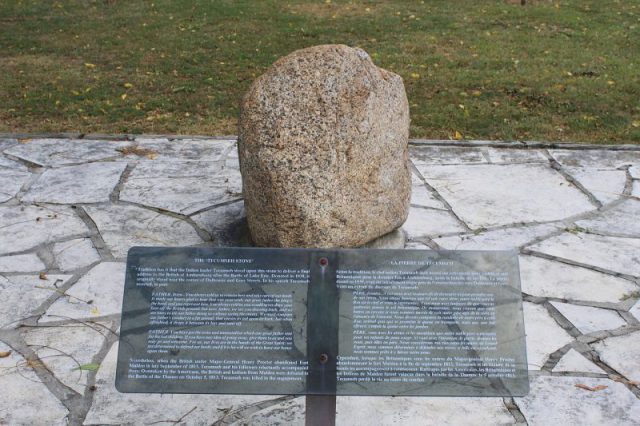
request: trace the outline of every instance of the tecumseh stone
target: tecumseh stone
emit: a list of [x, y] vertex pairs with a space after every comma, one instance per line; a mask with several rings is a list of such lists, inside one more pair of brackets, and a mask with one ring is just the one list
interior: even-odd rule
[[300, 50], [278, 60], [250, 87], [241, 104], [238, 147], [248, 225], [255, 244], [262, 246], [287, 247], [354, 247], [362, 245], [399, 227], [407, 219], [410, 196], [411, 181], [408, 160], [409, 111], [402, 77], [375, 66], [366, 51], [341, 45], [323, 45]]

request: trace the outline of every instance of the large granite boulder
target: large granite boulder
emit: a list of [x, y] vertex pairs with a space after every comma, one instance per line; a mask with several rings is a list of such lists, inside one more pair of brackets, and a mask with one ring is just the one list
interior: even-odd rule
[[255, 244], [262, 246], [285, 247], [358, 247], [401, 226], [408, 214], [411, 185], [408, 155], [409, 111], [402, 77], [375, 66], [366, 51], [342, 45], [322, 45], [297, 51], [280, 59], [252, 84], [241, 104], [238, 147], [248, 225]]

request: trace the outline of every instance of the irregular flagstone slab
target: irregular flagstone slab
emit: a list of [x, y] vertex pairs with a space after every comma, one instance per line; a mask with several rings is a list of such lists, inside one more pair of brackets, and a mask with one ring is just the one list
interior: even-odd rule
[[590, 361], [574, 349], [570, 349], [560, 360], [552, 370], [554, 372], [588, 373], [605, 374], [605, 371]]
[[246, 220], [244, 205], [242, 201], [231, 203], [191, 216], [191, 219], [199, 226], [208, 232], [217, 246], [250, 246], [250, 236]]
[[476, 425], [480, 426], [493, 425], [512, 425], [515, 421], [504, 405], [502, 398], [458, 398], [444, 397], [440, 398], [382, 397], [338, 397], [337, 403], [336, 425], [354, 426], [385, 425], [403, 425], [412, 426], [417, 424], [444, 425], [456, 426], [461, 425]]
[[543, 306], [533, 304], [525, 301], [523, 305], [525, 325], [527, 358], [529, 370], [539, 370], [547, 360], [549, 355], [574, 340], [567, 332], [558, 325]]
[[224, 169], [212, 162], [194, 161], [185, 161], [159, 162], [142, 162], [136, 166], [125, 183], [120, 193], [120, 200], [132, 202], [188, 215], [210, 206], [241, 198], [242, 189], [240, 175], [234, 176], [236, 172]]
[[478, 228], [511, 224], [523, 222], [542, 222], [558, 220], [594, 209], [584, 194], [572, 186], [559, 174], [546, 165], [537, 164], [487, 165], [431, 166], [427, 167], [416, 165], [429, 184], [434, 187], [460, 217], [472, 228]]
[[601, 359], [607, 364], [622, 374], [628, 379], [634, 381], [640, 381], [640, 332], [636, 332], [630, 334], [614, 337], [610, 337], [593, 345], [594, 349], [599, 353]]
[[66, 291], [65, 295], [52, 304], [40, 321], [42, 323], [71, 318], [76, 319], [89, 318], [117, 314], [121, 312], [124, 286], [126, 264], [117, 262], [105, 262], [95, 266], [70, 288]]
[[59, 269], [64, 272], [82, 268], [96, 262], [100, 261], [100, 256], [89, 238], [81, 238], [67, 241], [55, 244], [52, 250]]
[[612, 208], [602, 212], [595, 216], [589, 219], [580, 220], [575, 222], [578, 227], [586, 229], [591, 232], [617, 234], [627, 236], [640, 238], [640, 201], [629, 199]]
[[4, 151], [9, 148], [19, 144], [19, 143], [16, 139], [10, 138], [0, 138], [0, 152]]
[[45, 270], [46, 267], [36, 254], [29, 254], [6, 256], [0, 257], [0, 272], [37, 272]]
[[640, 165], [638, 166], [633, 166], [629, 168], [629, 172], [630, 176], [634, 179], [640, 179]]
[[425, 207], [440, 209], [446, 209], [446, 206], [433, 195], [427, 188], [422, 180], [413, 173], [412, 174], [412, 182], [411, 205]]
[[178, 394], [143, 394], [121, 393], [114, 388], [118, 345], [115, 343], [101, 364], [96, 377], [96, 389], [91, 408], [85, 420], [85, 424], [150, 424], [156, 422], [169, 422], [180, 418], [196, 407], [194, 411], [184, 418], [185, 424], [202, 425], [209, 425], [214, 423], [229, 411], [238, 409], [243, 406], [277, 398], [276, 396], [224, 395]]
[[8, 357], [0, 358], [0, 389], [2, 389], [2, 399], [0, 403], [0, 424], [7, 425], [43, 425], [60, 426], [67, 425], [68, 410], [64, 406], [46, 387], [27, 364], [25, 359], [5, 344], [0, 341], [0, 352], [12, 351]]
[[[543, 376], [531, 377], [530, 384], [531, 388], [529, 394], [522, 398], [515, 398], [516, 403], [527, 420], [529, 425], [607, 425], [628, 426], [637, 425], [637, 421], [640, 416], [640, 401], [622, 384], [606, 379], [581, 377]], [[606, 388], [593, 392], [575, 386], [579, 384], [591, 387], [606, 386]]]
[[457, 236], [438, 238], [434, 240], [438, 245], [444, 249], [455, 250], [514, 250], [540, 237], [551, 233], [559, 229], [560, 225], [547, 224], [533, 226], [509, 228], [482, 232], [477, 234], [473, 233]]
[[637, 199], [640, 199], [640, 181], [638, 180], [634, 180], [632, 190], [632, 196], [637, 197]]
[[48, 275], [46, 280], [40, 279], [38, 275], [20, 275], [11, 277], [0, 276], [0, 314], [0, 328], [15, 328], [21, 320], [30, 316], [33, 312], [36, 309], [50, 297], [58, 291], [58, 287], [62, 287], [71, 276], [69, 275]]
[[425, 236], [435, 235], [438, 236], [445, 233], [463, 232], [467, 230], [447, 211], [431, 209], [427, 209], [415, 207], [410, 207], [408, 217], [402, 227], [407, 233], [409, 239], [413, 239]]
[[166, 138], [136, 138], [135, 143], [135, 148], [130, 150], [132, 152], [127, 157], [133, 159], [137, 148], [139, 153], [137, 156], [142, 161], [154, 160], [161, 161], [175, 161], [192, 160], [212, 162], [220, 160], [225, 152], [235, 145], [236, 141], [231, 139], [226, 140], [210, 139], [178, 139], [170, 140]]
[[627, 280], [580, 267], [565, 264], [560, 262], [543, 259], [535, 256], [520, 256], [520, 267], [522, 291], [527, 294], [539, 297], [552, 297], [573, 300], [617, 303], [630, 294], [638, 289], [634, 284]]
[[427, 245], [418, 241], [407, 241], [405, 245], [405, 249], [410, 250], [431, 250], [431, 248]]
[[381, 249], [404, 249], [407, 238], [405, 233], [400, 227], [394, 230], [363, 245], [362, 248]]
[[0, 166], [1, 168], [5, 168], [23, 171], [28, 171], [28, 168], [20, 163], [8, 159], [0, 155]]
[[593, 168], [566, 168], [566, 171], [581, 184], [603, 204], [607, 204], [620, 198], [623, 194], [626, 182], [626, 172], [623, 170], [601, 170]]
[[192, 226], [182, 220], [149, 210], [127, 205], [112, 205], [110, 206], [96, 206], [86, 207], [87, 212], [95, 223], [113, 256], [119, 259], [125, 258], [129, 249], [134, 246], [183, 246], [199, 244], [203, 242]]
[[486, 152], [487, 152], [490, 162], [498, 164], [509, 163], [529, 163], [533, 162], [546, 163], [548, 160], [541, 151], [524, 149], [498, 149], [489, 147]]
[[4, 202], [11, 199], [19, 192], [22, 187], [29, 179], [31, 175], [30, 172], [18, 170], [0, 168], [0, 203]]
[[305, 412], [306, 406], [304, 397], [297, 397], [269, 407], [263, 410], [254, 413], [245, 417], [241, 420], [231, 423], [230, 426], [275, 426], [279, 425], [296, 426], [305, 426]]
[[[416, 166], [455, 164], [483, 163], [487, 162], [480, 148], [460, 147], [416, 146], [410, 146], [410, 157]], [[428, 174], [423, 173], [420, 167], [423, 177], [427, 178]]]
[[132, 142], [122, 141], [88, 140], [82, 139], [34, 139], [27, 142], [16, 145], [6, 150], [5, 153], [18, 158], [43, 166], [60, 166], [86, 163], [94, 161], [121, 158], [122, 154], [117, 150], [130, 146]]
[[608, 270], [636, 276], [640, 276], [640, 239], [603, 236], [586, 233], [566, 232], [558, 236], [550, 238], [529, 247], [531, 250], [588, 265], [596, 266]]
[[64, 204], [83, 203], [93, 203], [109, 201], [109, 197], [118, 183], [121, 176], [125, 169], [127, 164], [123, 162], [112, 162], [108, 163], [92, 163], [46, 170], [37, 180], [23, 197], [21, 201]]
[[26, 342], [55, 376], [60, 381], [80, 394], [84, 393], [87, 382], [88, 371], [79, 367], [93, 363], [93, 359], [100, 350], [105, 341], [105, 334], [109, 332], [110, 323], [94, 323], [90, 324], [75, 323], [70, 325], [35, 328], [30, 328], [22, 335]]
[[72, 209], [66, 207], [12, 206], [10, 207], [0, 207], [0, 254], [2, 254], [27, 250], [42, 244], [73, 236], [87, 235], [89, 230]]
[[624, 326], [627, 324], [618, 313], [611, 310], [571, 304], [552, 301], [550, 303], [582, 333], [585, 334], [603, 330], [609, 330]]
[[565, 150], [560, 149], [556, 150], [548, 150], [553, 158], [564, 166], [575, 167], [589, 167], [615, 169], [627, 165], [640, 165], [640, 151], [623, 151], [601, 150]]
[[637, 301], [630, 310], [629, 312], [639, 321], [640, 321], [640, 301]]

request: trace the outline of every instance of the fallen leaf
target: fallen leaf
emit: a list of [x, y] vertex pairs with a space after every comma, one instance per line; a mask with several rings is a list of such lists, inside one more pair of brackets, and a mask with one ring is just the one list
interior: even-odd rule
[[132, 88], [133, 86], [133, 84], [132, 84], [128, 82], [126, 84], [125, 82], [123, 86], [126, 88]]
[[416, 73], [411, 73], [410, 76], [414, 79], [418, 79], [420, 78], [420, 74]]
[[456, 140], [460, 140], [464, 137], [463, 136], [459, 131], [455, 131], [454, 135], [454, 139]]
[[84, 66], [89, 69], [93, 69], [97, 66], [95, 64], [89, 63], [85, 63]]
[[582, 384], [576, 384], [575, 387], [589, 391], [593, 392], [602, 390], [608, 388], [608, 386], [604, 385], [599, 385], [592, 387]]
[[39, 275], [39, 279], [42, 280], [48, 280], [48, 278], [45, 272], [40, 272]]
[[632, 127], [638, 128], [639, 126], [640, 128], [640, 120], [636, 120], [631, 123]]
[[11, 355], [12, 351], [2, 351], [4, 352], [0, 352], [0, 358], [5, 358]]
[[91, 314], [94, 315], [99, 315], [100, 313], [98, 308], [97, 307], [93, 307], [90, 311]]
[[124, 100], [127, 98], [127, 94], [125, 93], [121, 95], [121, 99]]
[[100, 366], [100, 364], [98, 363], [91, 363], [87, 364], [84, 364], [79, 366], [78, 368], [79, 370], [88, 371], [97, 371]]

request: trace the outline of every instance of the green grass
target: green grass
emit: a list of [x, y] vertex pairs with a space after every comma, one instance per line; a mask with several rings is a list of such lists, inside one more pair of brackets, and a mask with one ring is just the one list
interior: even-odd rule
[[467, 139], [514, 139], [617, 143], [640, 143], [640, 0], [600, 0], [530, 1], [523, 8], [518, 0], [333, 1], [129, 0], [0, 0], [0, 132], [35, 132], [52, 131], [124, 133], [235, 134], [240, 98], [254, 79], [279, 57], [306, 46], [329, 43], [341, 43], [366, 49], [378, 65], [403, 76], [411, 108], [411, 137], [451, 138], [458, 134]]

